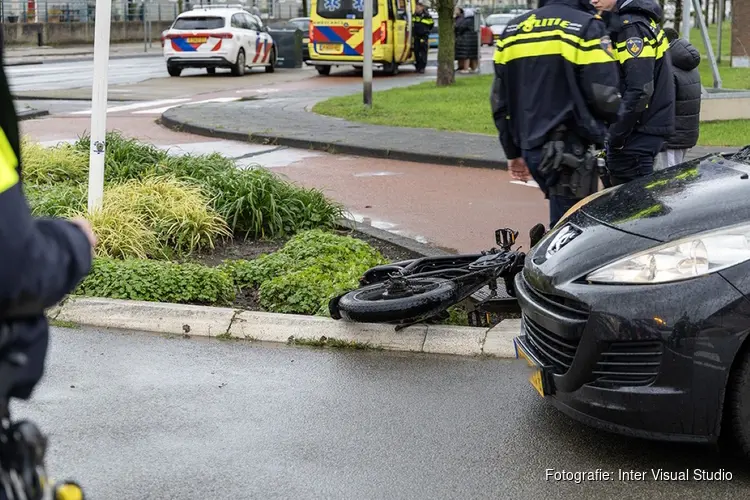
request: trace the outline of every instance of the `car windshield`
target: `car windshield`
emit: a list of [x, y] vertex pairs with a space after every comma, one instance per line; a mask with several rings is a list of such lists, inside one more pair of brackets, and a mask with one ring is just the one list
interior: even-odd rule
[[210, 17], [206, 16], [202, 17], [194, 16], [187, 17], [177, 18], [173, 24], [172, 29], [181, 30], [206, 30], [223, 28], [225, 25], [225, 19], [222, 17]]
[[506, 25], [516, 16], [510, 15], [492, 15], [487, 17], [487, 25], [491, 26], [496, 25]]
[[[363, 19], [364, 5], [364, 0], [318, 0], [316, 10], [317, 14], [322, 17], [328, 19]], [[378, 14], [378, 0], [372, 0], [373, 4], [373, 15]]]

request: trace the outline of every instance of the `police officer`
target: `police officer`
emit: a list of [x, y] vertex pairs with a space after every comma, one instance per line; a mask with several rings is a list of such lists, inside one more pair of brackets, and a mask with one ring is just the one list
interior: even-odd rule
[[607, 167], [611, 184], [618, 185], [652, 173], [654, 168], [654, 159], [661, 150], [665, 140], [675, 132], [675, 91], [673, 81], [673, 71], [668, 51], [669, 41], [659, 25], [663, 17], [663, 12], [656, 0], [592, 0], [593, 7], [606, 12], [605, 17], [620, 66], [622, 101], [617, 120], [610, 128], [607, 149]]
[[434, 21], [432, 17], [427, 11], [423, 3], [417, 2], [415, 9], [415, 13], [413, 17], [413, 48], [416, 60], [415, 66], [418, 73], [424, 73], [427, 64], [429, 41], [429, 35], [434, 25]]
[[[3, 66], [3, 42], [0, 28], [0, 350], [0, 366], [3, 372], [1, 383], [0, 408], [11, 398], [28, 399], [43, 374], [48, 342], [48, 324], [43, 310], [56, 304], [75, 288], [90, 270], [95, 237], [88, 223], [84, 220], [41, 219], [33, 218], [23, 192], [21, 183], [20, 146], [17, 117]], [[12, 377], [8, 375], [9, 359], [15, 360]]]
[[526, 181], [533, 177], [549, 201], [550, 228], [579, 200], [597, 191], [599, 178], [596, 159], [591, 147], [603, 147], [609, 123], [615, 120], [620, 104], [618, 68], [604, 22], [595, 16], [589, 0], [539, 0], [540, 7], [511, 21], [497, 41], [494, 59], [495, 75], [491, 97], [493, 116], [513, 179]]

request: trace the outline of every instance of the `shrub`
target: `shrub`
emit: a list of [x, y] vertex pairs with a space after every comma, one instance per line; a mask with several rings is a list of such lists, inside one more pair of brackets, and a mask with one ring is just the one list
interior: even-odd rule
[[63, 182], [82, 183], [87, 183], [89, 158], [87, 150], [85, 154], [69, 144], [61, 144], [54, 147], [46, 147], [24, 138], [21, 145], [21, 160], [24, 183], [35, 184], [43, 184]]
[[71, 214], [85, 216], [92, 222], [92, 227], [99, 240], [96, 250], [98, 256], [117, 258], [160, 258], [183, 257], [199, 249], [214, 246], [216, 238], [231, 236], [226, 224], [210, 206], [209, 202], [198, 188], [172, 178], [148, 177], [142, 180], [133, 180], [112, 186], [105, 190], [102, 208], [91, 214], [75, 213]]
[[153, 231], [166, 256], [173, 255], [184, 256], [202, 248], [214, 248], [216, 238], [232, 236], [224, 220], [211, 207], [209, 202], [198, 187], [170, 177], [147, 177], [141, 180], [131, 180], [108, 189], [103, 203], [112, 210], [137, 214], [147, 227]]
[[[166, 152], [152, 145], [133, 139], [125, 137], [120, 132], [108, 132], [105, 136], [106, 147], [105, 152], [105, 182], [119, 182], [132, 179], [139, 178], [154, 170], [157, 164], [166, 160], [168, 156]], [[87, 155], [90, 150], [90, 136], [84, 135], [72, 146], [75, 150]]]
[[[243, 237], [268, 238], [293, 234], [300, 231], [318, 228], [332, 228], [345, 213], [342, 205], [330, 201], [320, 190], [297, 187], [263, 168], [237, 169], [234, 161], [219, 154], [171, 156], [159, 148], [112, 132], [106, 134], [105, 183], [120, 183], [155, 175], [162, 176], [167, 175], [199, 185], [217, 213], [227, 221], [233, 234]], [[30, 143], [29, 152], [40, 165], [54, 165], [46, 170], [38, 169], [31, 181], [50, 182], [70, 179], [84, 184], [87, 179], [90, 138], [85, 135], [72, 146], [67, 145], [49, 149]], [[52, 161], [43, 155], [55, 155]]]
[[91, 213], [82, 212], [72, 215], [85, 217], [90, 221], [93, 230], [97, 237], [98, 241], [95, 251], [97, 256], [123, 259], [130, 258], [137, 258], [146, 259], [160, 254], [160, 246], [155, 232], [149, 228], [137, 212], [130, 210], [123, 210], [118, 206], [114, 206], [105, 202], [101, 208]]
[[312, 230], [297, 234], [279, 251], [248, 261], [227, 261], [221, 267], [228, 273], [239, 288], [258, 286], [260, 303], [264, 309], [275, 312], [306, 314], [317, 314], [327, 311], [328, 300], [338, 294], [357, 286], [359, 276], [369, 268], [387, 262], [380, 253], [364, 241], [319, 230]]
[[212, 305], [230, 305], [235, 297], [233, 285], [228, 275], [220, 269], [194, 264], [179, 264], [161, 261], [154, 261], [133, 259], [121, 260], [99, 258], [94, 261], [92, 270], [75, 292], [80, 295], [122, 299], [179, 303], [192, 303]]
[[24, 191], [33, 215], [38, 216], [44, 216], [67, 217], [73, 213], [85, 211], [87, 203], [87, 195], [85, 185], [60, 182], [53, 184], [28, 184], [24, 183]]

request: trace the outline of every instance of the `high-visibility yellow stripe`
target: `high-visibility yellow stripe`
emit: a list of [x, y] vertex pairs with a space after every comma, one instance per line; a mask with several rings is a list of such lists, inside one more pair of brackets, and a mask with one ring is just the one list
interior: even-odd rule
[[5, 192], [6, 191], [19, 182], [19, 177], [16, 169], [18, 165], [18, 160], [4, 132], [0, 127], [0, 193]]
[[506, 45], [512, 42], [529, 40], [553, 36], [559, 37], [570, 41], [582, 47], [594, 47], [600, 45], [600, 39], [587, 40], [575, 35], [568, 33], [563, 30], [552, 30], [540, 32], [522, 33], [509, 36], [496, 42], [497, 48], [502, 48]]
[[[557, 55], [562, 57], [567, 61], [573, 64], [580, 65], [586, 65], [606, 63], [610, 63], [615, 60], [606, 52], [602, 49], [594, 50], [583, 50], [561, 40], [549, 40], [547, 41], [541, 41], [522, 43], [504, 47], [498, 47], [493, 59], [495, 64], [506, 64], [511, 61], [525, 58], [552, 55]], [[600, 40], [597, 40], [597, 46]]]

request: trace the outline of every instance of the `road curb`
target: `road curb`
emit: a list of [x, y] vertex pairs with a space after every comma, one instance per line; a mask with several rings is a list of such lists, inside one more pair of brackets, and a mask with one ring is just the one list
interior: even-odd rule
[[42, 110], [30, 109], [32, 110], [18, 112], [17, 115], [18, 120], [21, 121], [33, 119], [47, 116], [51, 113], [47, 110]]
[[450, 252], [441, 248], [421, 243], [413, 239], [384, 230], [350, 219], [344, 219], [338, 222], [339, 227], [345, 230], [354, 230], [372, 238], [424, 257], [437, 257], [455, 255], [455, 252]]
[[328, 345], [334, 342], [382, 350], [416, 352], [465, 356], [489, 356], [499, 358], [515, 358], [512, 338], [520, 329], [520, 320], [508, 319], [491, 328], [438, 325], [416, 325], [397, 332], [393, 325], [347, 322], [324, 317], [272, 313], [216, 307], [84, 297], [69, 297], [58, 306], [49, 310], [47, 314], [53, 324], [69, 323], [82, 326], [155, 333], [213, 338], [229, 338], [267, 342], [291, 344]]
[[247, 142], [268, 145], [276, 145], [308, 150], [315, 150], [335, 154], [344, 154], [374, 158], [464, 167], [507, 170], [507, 161], [490, 159], [460, 157], [440, 154], [418, 153], [394, 149], [386, 149], [320, 141], [309, 139], [303, 140], [274, 134], [256, 133], [246, 133], [224, 130], [180, 121], [168, 116], [168, 110], [157, 121], [162, 125], [171, 130], [227, 140]]
[[[92, 61], [93, 57], [93, 52], [82, 52], [68, 55], [54, 55], [42, 56], [47, 58], [47, 60], [25, 61], [16, 61], [8, 63], [5, 63], [5, 66], [19, 66], [64, 63]], [[134, 58], [159, 57], [163, 57], [163, 53], [136, 53], [132, 54], [112, 54], [107, 58], [110, 60]]]

